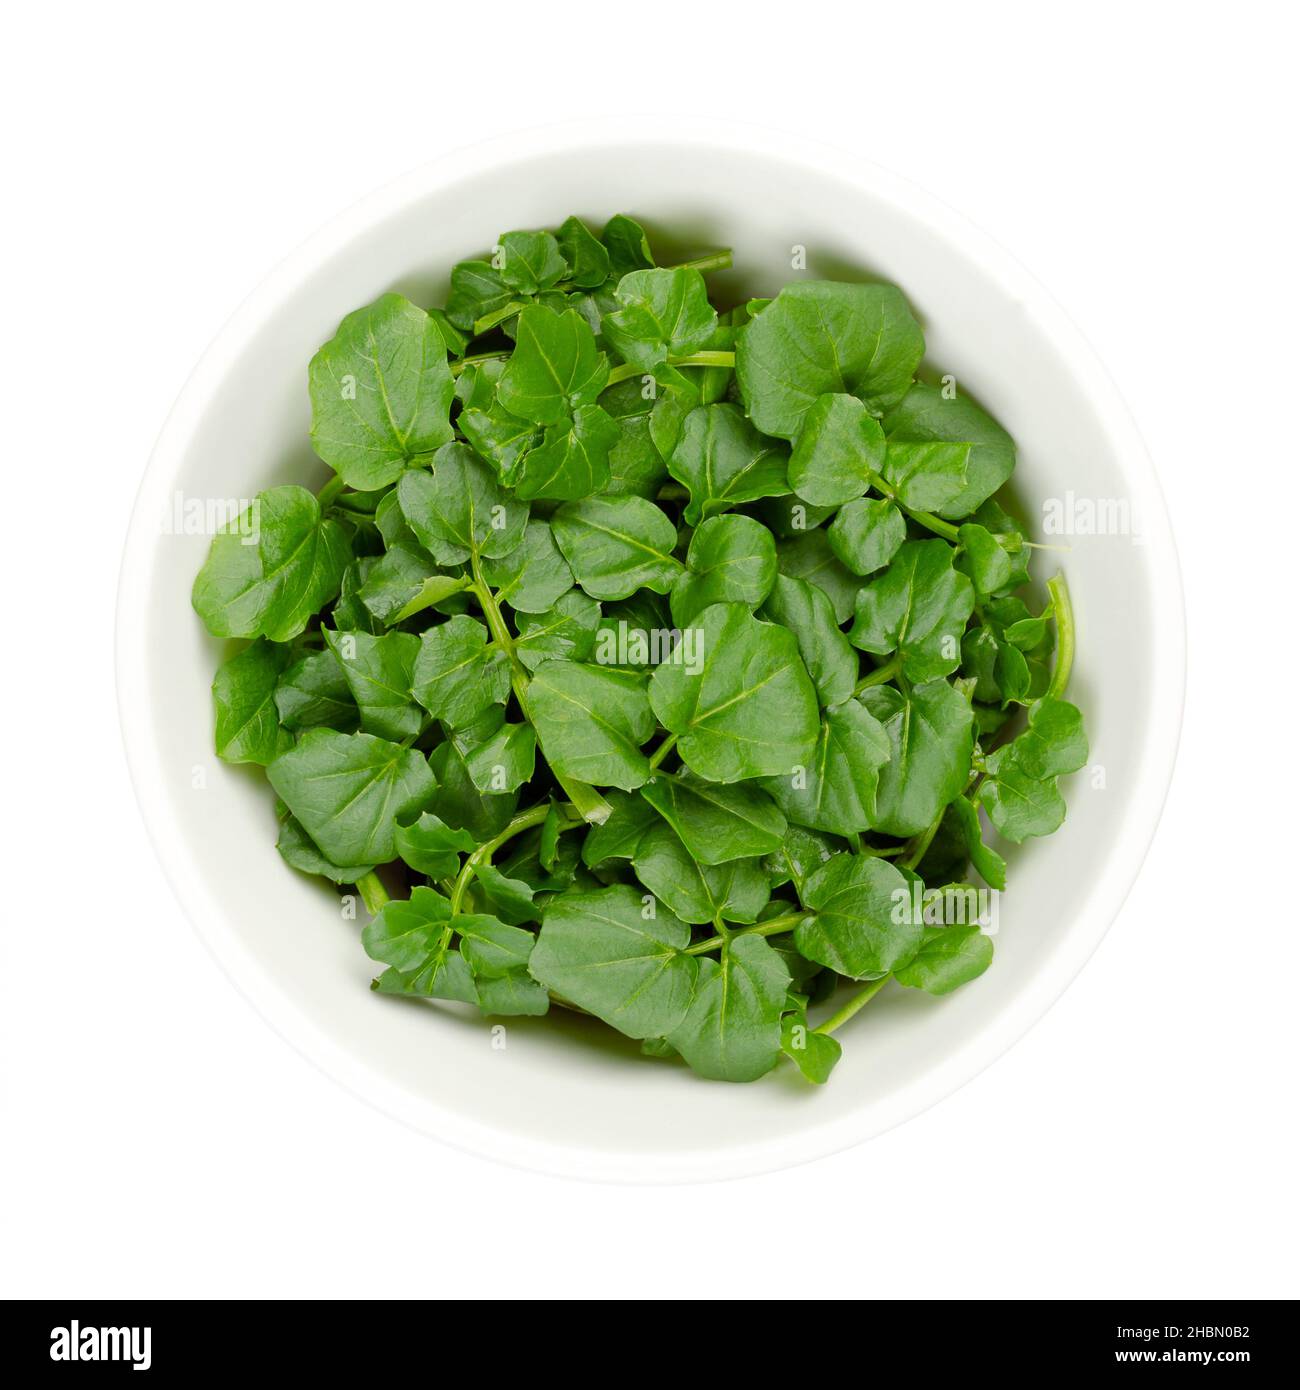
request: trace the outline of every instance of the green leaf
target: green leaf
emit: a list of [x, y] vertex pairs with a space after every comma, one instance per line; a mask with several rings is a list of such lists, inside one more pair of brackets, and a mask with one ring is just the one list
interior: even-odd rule
[[890, 759], [891, 747], [887, 733], [874, 716], [861, 704], [852, 700], [824, 713], [815, 751], [807, 766], [801, 766], [788, 775], [766, 779], [763, 783], [789, 822], [842, 835], [864, 831], [874, 826], [876, 793], [881, 767]]
[[362, 944], [370, 957], [393, 967], [372, 986], [384, 993], [440, 998], [473, 1003], [478, 999], [468, 965], [459, 950], [454, 948], [449, 903], [442, 895], [426, 887], [415, 887], [409, 900], [391, 900], [362, 931]]
[[648, 908], [633, 888], [622, 885], [595, 892], [572, 892], [559, 895], [550, 902], [528, 967], [535, 980], [633, 1038], [659, 1037], [671, 1032], [681, 1021], [691, 1001], [698, 970], [697, 958], [684, 954], [690, 939], [690, 928], [665, 909]]
[[397, 487], [402, 512], [419, 540], [443, 564], [463, 563], [473, 552], [488, 558], [506, 556], [523, 540], [529, 508], [504, 490], [490, 469], [465, 446], [455, 442], [444, 447], [434, 456], [431, 473], [419, 468], [406, 472]]
[[411, 459], [431, 452], [453, 438], [448, 416], [455, 386], [446, 359], [446, 347], [436, 322], [424, 311], [397, 294], [390, 293], [343, 318], [335, 337], [319, 350], [309, 365], [313, 448], [350, 486], [362, 490], [380, 489], [396, 481]]
[[363, 733], [344, 734], [322, 728], [305, 732], [296, 747], [281, 755], [267, 770], [273, 788], [328, 858], [336, 864], [385, 863], [395, 856], [394, 831], [397, 818], [407, 818], [427, 805], [435, 789], [435, 779], [422, 753]]
[[1066, 807], [1054, 778], [1036, 778], [1008, 756], [1010, 749], [1009, 745], [990, 756], [987, 763], [991, 774], [980, 786], [979, 798], [994, 826], [1003, 837], [1020, 844], [1027, 838], [1052, 834], [1064, 822]]
[[543, 442], [522, 455], [507, 473], [506, 480], [522, 499], [574, 500], [604, 491], [609, 481], [609, 454], [622, 435], [616, 421], [597, 405], [583, 405], [573, 416], [547, 428]]
[[324, 628], [323, 634], [330, 649], [336, 656], [360, 713], [362, 726], [366, 732], [398, 742], [417, 736], [423, 726], [423, 714], [411, 695], [413, 667], [420, 649], [420, 641], [414, 635], [393, 632], [377, 638], [361, 632], [340, 633]]
[[615, 292], [619, 308], [603, 318], [603, 335], [625, 361], [647, 370], [671, 356], [688, 356], [708, 343], [717, 326], [717, 315], [709, 302], [705, 279], [697, 269], [678, 268], [635, 270], [623, 276]]
[[852, 696], [858, 675], [858, 659], [845, 634], [839, 629], [831, 601], [824, 591], [803, 580], [779, 574], [763, 609], [763, 616], [792, 632], [795, 636], [803, 662], [815, 686], [820, 704], [825, 707], [841, 704]]
[[493, 915], [512, 926], [516, 926], [539, 920], [539, 909], [534, 900], [534, 891], [525, 880], [509, 877], [491, 865], [484, 863], [476, 867], [475, 874], [476, 891]]
[[524, 420], [508, 411], [497, 398], [497, 386], [506, 364], [498, 359], [468, 365], [458, 380], [458, 393], [463, 403], [457, 424], [477, 453], [491, 462], [503, 476], [516, 465], [523, 454], [533, 447], [541, 438], [541, 428], [533, 422]]
[[677, 626], [686, 627], [703, 609], [715, 603], [736, 602], [755, 608], [767, 598], [777, 578], [776, 550], [770, 531], [748, 516], [713, 516], [694, 530], [687, 556], [687, 572], [679, 577], [670, 595], [672, 616]]
[[640, 748], [652, 735], [655, 727], [643, 677], [610, 668], [549, 659], [538, 666], [527, 689], [527, 715], [535, 727], [548, 763], [560, 775], [598, 786], [612, 785], [629, 791], [641, 785], [651, 773], [648, 761]]
[[1077, 771], [1087, 763], [1089, 749], [1080, 711], [1069, 702], [1055, 698], [1042, 698], [1029, 707], [1027, 728], [1012, 743], [1006, 756], [1031, 777], [1045, 778]]
[[661, 724], [679, 737], [678, 752], [689, 768], [711, 781], [734, 782], [753, 777], [780, 775], [809, 760], [818, 733], [817, 700], [794, 637], [788, 630], [755, 618], [742, 604], [717, 604], [705, 609], [696, 622], [703, 632], [701, 671], [670, 661], [658, 666], [650, 682], [650, 703]]
[[952, 801], [950, 809], [960, 829], [970, 859], [976, 870], [989, 886], [1000, 891], [1006, 888], [1006, 865], [1002, 857], [984, 843], [978, 810], [964, 794]]
[[885, 438], [880, 426], [857, 397], [845, 394], [826, 394], [817, 398], [804, 414], [798, 437], [789, 460], [789, 485], [804, 501], [821, 506], [836, 506], [863, 497], [885, 460]]
[[478, 846], [476, 839], [464, 829], [453, 829], [433, 812], [424, 812], [407, 823], [397, 822], [394, 833], [395, 850], [402, 860], [417, 872], [435, 879], [450, 877], [460, 869], [460, 853], [472, 853]]
[[604, 824], [592, 826], [585, 838], [581, 853], [583, 863], [592, 868], [617, 859], [631, 859], [640, 841], [650, 827], [658, 823], [657, 813], [642, 796], [619, 791], [611, 791], [605, 794], [612, 811]]
[[338, 884], [354, 884], [375, 868], [374, 864], [336, 865], [325, 856], [295, 817], [288, 815], [281, 822], [277, 848], [285, 862], [298, 871], [327, 878]]
[[519, 315], [515, 349], [497, 386], [500, 403], [512, 414], [543, 425], [556, 424], [583, 405], [593, 403], [608, 378], [608, 361], [599, 351], [591, 328], [577, 311], [570, 309], [559, 314], [541, 305], [525, 307]]
[[557, 547], [550, 526], [545, 520], [529, 520], [521, 543], [507, 554], [483, 564], [484, 578], [496, 591], [498, 601], [509, 605], [519, 613], [544, 614], [573, 586], [573, 576]]
[[799, 825], [790, 825], [780, 846], [762, 860], [763, 865], [773, 889], [791, 882], [800, 895], [807, 879], [815, 870], [843, 848], [843, 842], [830, 836]]
[[717, 865], [737, 859], [770, 854], [781, 847], [786, 831], [786, 820], [770, 797], [753, 784], [725, 785], [707, 782], [686, 772], [674, 777], [659, 774], [641, 788], [641, 796], [672, 826], [695, 859], [706, 865]]
[[673, 829], [661, 820], [645, 831], [631, 859], [639, 880], [682, 921], [701, 924], [719, 921], [753, 923], [771, 895], [768, 880], [756, 858], [736, 859], [715, 867], [699, 864]]
[[600, 618], [600, 605], [575, 588], [559, 597], [550, 611], [521, 621], [515, 651], [517, 658], [529, 671], [533, 671], [548, 658], [583, 661], [591, 652]]
[[922, 511], [936, 511], [962, 492], [966, 483], [970, 449], [969, 444], [934, 441], [924, 442], [891, 438], [887, 444], [882, 471], [884, 479], [902, 504]]
[[702, 405], [687, 414], [668, 462], [670, 474], [689, 489], [690, 501], [683, 516], [689, 525], [698, 525], [701, 520], [755, 499], [782, 495], [788, 491], [787, 474], [789, 456], [786, 447], [758, 433], [735, 404]]
[[192, 595], [193, 607], [214, 637], [265, 637], [283, 643], [300, 634], [318, 611], [337, 594], [349, 555], [346, 534], [336, 521], [322, 518], [317, 498], [304, 488], [293, 485], [264, 490], [236, 523], [213, 536], [207, 559], [195, 580]]
[[505, 652], [489, 647], [489, 635], [482, 623], [466, 615], [458, 615], [422, 633], [412, 672], [413, 695], [422, 706], [452, 730], [469, 726], [493, 705], [504, 704], [510, 690], [510, 667]]
[[610, 257], [608, 251], [579, 218], [571, 216], [562, 224], [558, 236], [559, 248], [569, 268], [569, 274], [573, 284], [581, 288], [594, 289], [604, 285], [610, 274]]
[[290, 730], [323, 725], [349, 733], [359, 724], [359, 715], [344, 673], [332, 651], [326, 649], [302, 656], [280, 676], [274, 698], [281, 722]]
[[957, 567], [970, 578], [977, 594], [983, 597], [991, 595], [1002, 589], [1009, 583], [1012, 573], [1011, 559], [1004, 548], [985, 527], [968, 522], [959, 528], [961, 551], [955, 562]]
[[619, 418], [620, 436], [610, 451], [608, 459], [610, 478], [605, 490], [608, 495], [635, 495], [653, 500], [668, 475], [667, 467], [652, 439], [649, 415], [632, 415]]
[[798, 438], [807, 411], [824, 394], [846, 393], [861, 398], [872, 411], [889, 407], [906, 393], [924, 351], [924, 338], [900, 291], [892, 286], [808, 281], [788, 285], [738, 334], [736, 374], [750, 416], [762, 432], [792, 441]]
[[842, 1054], [842, 1047], [834, 1037], [817, 1032], [808, 1025], [806, 1014], [803, 1010], [786, 1015], [782, 1021], [781, 1047], [783, 1051], [797, 1066], [805, 1079], [818, 1085], [825, 1084]]
[[831, 601], [837, 624], [842, 624], [853, 616], [859, 587], [858, 581], [837, 559], [830, 546], [827, 531], [815, 529], [796, 539], [782, 542], [777, 546], [779, 571], [789, 577], [803, 579], [821, 589]]
[[[376, 626], [391, 626], [399, 621], [399, 615], [423, 593], [426, 583], [432, 580], [446, 581], [448, 577], [440, 574], [430, 556], [412, 540], [400, 539], [393, 542], [384, 555], [369, 560], [363, 581], [357, 588], [356, 594], [365, 615], [376, 622], [349, 622], [346, 629], [372, 631]], [[336, 610], [335, 625], [341, 629], [345, 626]]]
[[501, 273], [486, 261], [472, 260], [459, 263], [453, 267], [450, 277], [450, 291], [446, 308], [447, 317], [457, 328], [471, 333], [476, 321], [502, 308], [514, 298], [514, 292], [504, 279]]
[[533, 934], [518, 927], [510, 926], [488, 914], [463, 914], [454, 918], [453, 925], [461, 937], [461, 951], [477, 977], [501, 977], [527, 968], [535, 940]]
[[974, 594], [969, 579], [953, 571], [953, 550], [945, 541], [909, 541], [902, 546], [884, 574], [865, 585], [858, 595], [855, 622], [849, 638], [856, 647], [881, 656], [899, 651], [903, 658], [903, 671], [909, 680], [922, 682], [955, 672], [960, 663], [962, 634], [974, 607]]
[[474, 784], [462, 754], [454, 740], [449, 740], [434, 749], [429, 758], [430, 767], [439, 784], [430, 808], [448, 825], [468, 831], [478, 842], [486, 841], [500, 833], [515, 812], [519, 800], [517, 792], [482, 792]]
[[921, 946], [913, 958], [895, 970], [895, 977], [901, 985], [924, 990], [933, 995], [944, 995], [984, 973], [993, 959], [993, 941], [976, 926], [962, 925], [925, 929]]
[[534, 295], [554, 285], [566, 274], [568, 267], [555, 237], [545, 232], [514, 231], [506, 233], [500, 238], [501, 278], [515, 292], [522, 295]]
[[938, 680], [911, 687], [906, 693], [884, 685], [866, 689], [859, 699], [884, 727], [891, 746], [891, 759], [881, 770], [876, 799], [876, 828], [892, 836], [906, 837], [919, 834], [934, 821], [942, 809], [962, 791], [968, 777], [973, 747], [973, 715], [967, 700], [946, 681]]
[[723, 949], [720, 960], [702, 959], [697, 986], [687, 1014], [678, 1026], [666, 1031], [667, 1038], [697, 1073], [712, 1078], [737, 1082], [755, 1080], [773, 1068], [781, 1054], [781, 1015], [790, 981], [789, 970], [767, 941], [755, 935], [739, 935]]
[[681, 563], [671, 555], [676, 543], [676, 529], [660, 508], [638, 496], [594, 497], [562, 505], [551, 518], [555, 539], [581, 589], [597, 600], [624, 599], [642, 587], [666, 594], [682, 571]]
[[514, 971], [498, 977], [482, 977], [477, 982], [480, 1008], [485, 1015], [508, 1016], [543, 1016], [549, 1011], [549, 993], [524, 971]]
[[479, 738], [477, 730], [456, 732], [453, 736], [474, 786], [481, 792], [512, 792], [531, 779], [534, 773], [536, 738], [532, 726], [526, 723], [502, 723], [484, 738]]
[[911, 891], [902, 873], [893, 865], [877, 857], [841, 853], [815, 871], [806, 882], [802, 895], [805, 905], [817, 913], [795, 927], [795, 945], [802, 955], [855, 979], [878, 977], [914, 955], [922, 938], [923, 925], [911, 910]]
[[965, 483], [961, 490], [937, 507], [938, 515], [952, 520], [970, 515], [1010, 477], [1015, 465], [1015, 445], [1005, 430], [963, 394], [946, 399], [945, 390], [917, 382], [885, 416], [883, 425], [891, 445], [904, 441], [923, 443], [934, 441], [970, 445]]
[[266, 765], [292, 744], [292, 736], [281, 726], [277, 708], [276, 693], [281, 675], [291, 656], [289, 651], [260, 638], [219, 667], [212, 685], [215, 713], [215, 743], [218, 754], [224, 761], [235, 763], [249, 762]]
[[620, 278], [631, 271], [654, 267], [655, 263], [646, 235], [640, 224], [624, 214], [617, 214], [608, 221], [601, 235], [601, 240], [608, 251], [612, 274]]

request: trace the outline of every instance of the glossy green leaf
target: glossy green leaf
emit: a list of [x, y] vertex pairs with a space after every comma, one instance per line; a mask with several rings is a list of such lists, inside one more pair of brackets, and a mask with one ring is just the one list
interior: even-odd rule
[[603, 824], [592, 826], [585, 836], [581, 852], [582, 862], [592, 868], [613, 860], [624, 859], [630, 860], [646, 831], [659, 822], [654, 808], [640, 795], [615, 790], [605, 794], [612, 812]]
[[860, 576], [866, 576], [888, 565], [906, 538], [906, 525], [902, 515], [890, 500], [862, 498], [848, 503], [842, 507], [827, 530], [827, 536], [832, 553], [847, 569]]
[[814, 684], [820, 704], [824, 707], [841, 704], [852, 696], [858, 675], [858, 659], [846, 636], [838, 627], [832, 602], [823, 590], [801, 579], [778, 575], [761, 615], [792, 632], [795, 636], [803, 662]]
[[853, 616], [860, 583], [841, 563], [831, 549], [827, 531], [819, 528], [808, 532], [804, 535], [778, 544], [778, 568], [781, 573], [794, 578], [803, 579], [821, 589], [831, 601], [837, 623], [842, 624]]
[[738, 602], [754, 609], [767, 598], [777, 578], [776, 550], [770, 531], [751, 518], [737, 515], [719, 515], [704, 521], [693, 534], [687, 556], [687, 570], [676, 581], [670, 596], [672, 616], [678, 626], [687, 626], [706, 608], [715, 603]]
[[534, 671], [543, 661], [553, 658], [583, 662], [591, 653], [600, 619], [600, 607], [595, 601], [575, 588], [560, 596], [548, 612], [524, 618], [520, 623], [518, 639], [515, 644], [516, 657], [530, 671]]
[[497, 591], [497, 598], [520, 613], [545, 614], [573, 585], [573, 576], [557, 547], [549, 523], [542, 520], [529, 520], [521, 543], [507, 554], [483, 564], [485, 581]]
[[597, 405], [583, 405], [573, 416], [547, 428], [542, 442], [523, 454], [505, 475], [505, 481], [513, 486], [521, 499], [575, 500], [605, 490], [610, 478], [609, 454], [622, 435], [616, 421]]
[[1012, 562], [1005, 549], [985, 527], [968, 522], [959, 528], [960, 553], [955, 563], [957, 567], [970, 578], [977, 593], [981, 596], [993, 595], [1009, 583], [1012, 573]]
[[913, 958], [895, 970], [895, 977], [901, 985], [924, 990], [933, 995], [944, 995], [982, 974], [992, 962], [993, 944], [991, 938], [983, 934], [978, 926], [959, 925], [925, 929], [921, 946]]
[[235, 763], [248, 762], [266, 765], [292, 744], [292, 735], [281, 726], [276, 700], [277, 687], [290, 655], [287, 648], [259, 639], [219, 667], [212, 685], [215, 714], [215, 743], [218, 754], [224, 761]]
[[821, 506], [836, 506], [864, 496], [885, 460], [885, 438], [880, 425], [856, 396], [840, 393], [819, 396], [806, 411], [788, 464], [789, 485], [797, 495], [809, 503]]
[[620, 278], [629, 272], [652, 267], [655, 263], [644, 229], [633, 219], [623, 214], [617, 214], [606, 223], [600, 238], [609, 253], [611, 272]]
[[398, 742], [417, 736], [423, 725], [423, 712], [411, 695], [413, 667], [420, 649], [420, 640], [411, 634], [393, 632], [377, 638], [361, 632], [339, 633], [325, 628], [323, 636], [338, 661], [360, 714], [362, 728], [369, 733]]
[[569, 309], [559, 314], [541, 305], [524, 308], [519, 315], [515, 350], [498, 384], [498, 396], [502, 405], [515, 416], [544, 425], [555, 425], [578, 408], [595, 401], [608, 376], [608, 361], [598, 349], [591, 328], [576, 310]]
[[805, 1079], [819, 1085], [825, 1084], [842, 1054], [841, 1045], [833, 1036], [817, 1032], [809, 1026], [805, 1012], [786, 1014], [782, 1021], [781, 1047], [786, 1056], [795, 1062]]
[[717, 316], [709, 301], [704, 278], [697, 269], [641, 269], [624, 275], [615, 290], [619, 309], [605, 316], [602, 328], [606, 339], [625, 361], [647, 370], [670, 356], [686, 356], [705, 346], [717, 326]]
[[562, 224], [557, 237], [559, 248], [567, 264], [571, 281], [578, 287], [592, 289], [603, 285], [609, 277], [611, 268], [609, 252], [579, 218], [571, 216]]
[[909, 883], [895, 866], [882, 858], [841, 853], [815, 871], [806, 882], [803, 892], [804, 905], [816, 911], [795, 928], [795, 945], [803, 955], [854, 979], [875, 978], [914, 956], [922, 938], [923, 922], [915, 920]]
[[594, 497], [562, 505], [551, 518], [555, 539], [581, 589], [597, 600], [623, 599], [644, 587], [667, 594], [683, 568], [671, 554], [676, 544], [676, 529], [660, 508], [638, 496], [618, 497]]
[[937, 441], [915, 441], [891, 438], [887, 445], [881, 471], [889, 489], [903, 505], [923, 511], [936, 511], [962, 492], [966, 484], [970, 450], [969, 444]]
[[950, 810], [960, 828], [970, 860], [979, 874], [990, 887], [1002, 891], [1006, 886], [1006, 865], [1002, 857], [984, 843], [978, 811], [973, 803], [963, 795], [957, 797], [951, 804]]
[[295, 817], [288, 815], [282, 820], [276, 847], [287, 864], [301, 872], [324, 877], [338, 884], [353, 884], [373, 870], [375, 864], [338, 865], [326, 857]]
[[506, 556], [523, 540], [529, 507], [504, 490], [488, 466], [465, 446], [455, 442], [444, 447], [432, 459], [431, 470], [409, 469], [398, 485], [398, 498], [407, 522], [420, 540], [442, 564], [461, 563], [473, 554], [489, 558]]
[[494, 704], [504, 704], [510, 688], [510, 669], [506, 653], [489, 646], [489, 635], [482, 623], [466, 615], [458, 615], [422, 633], [412, 672], [412, 690], [417, 702], [451, 729], [466, 728]]
[[654, 733], [654, 721], [643, 677], [605, 667], [550, 659], [537, 667], [527, 689], [527, 715], [535, 726], [548, 764], [561, 775], [597, 786], [615, 786], [629, 791], [641, 785], [650, 774], [649, 762], [640, 748]]
[[359, 713], [342, 669], [332, 651], [327, 649], [302, 655], [282, 673], [274, 697], [280, 720], [287, 729], [299, 729], [323, 725], [347, 732], [353, 731], [359, 723]]
[[953, 570], [953, 552], [946, 542], [939, 540], [905, 542], [883, 575], [868, 582], [859, 593], [850, 639], [855, 646], [878, 655], [901, 652], [904, 674], [912, 681], [922, 682], [954, 672], [960, 663], [962, 633], [974, 608], [974, 594], [969, 579]]
[[405, 863], [418, 872], [435, 879], [452, 876], [459, 870], [461, 853], [472, 853], [478, 846], [477, 840], [464, 829], [453, 829], [433, 812], [424, 812], [404, 823], [400, 819], [395, 827], [394, 840], [396, 852]]
[[671, 777], [659, 774], [641, 788], [641, 796], [672, 826], [696, 860], [707, 865], [717, 865], [736, 859], [770, 854], [780, 848], [787, 830], [786, 820], [768, 794], [752, 784], [728, 785], [708, 782], [687, 772]]
[[671, 826], [661, 820], [646, 830], [631, 859], [638, 879], [682, 921], [701, 924], [719, 921], [753, 923], [771, 895], [768, 880], [757, 859], [736, 859], [717, 866], [702, 865], [692, 856]]
[[701, 406], [687, 414], [668, 462], [670, 474], [689, 489], [690, 501], [683, 516], [689, 525], [697, 525], [701, 520], [755, 499], [782, 495], [788, 491], [787, 474], [789, 455], [785, 446], [758, 433], [735, 404], [726, 403]]
[[876, 791], [881, 769], [889, 759], [892, 747], [884, 728], [861, 703], [851, 700], [824, 713], [815, 749], [809, 763], [779, 777], [768, 778], [763, 783], [789, 822], [846, 836], [872, 828], [876, 812]]
[[522, 295], [534, 295], [555, 285], [567, 272], [568, 266], [555, 237], [546, 232], [513, 231], [504, 234], [500, 239], [501, 278], [515, 292]]

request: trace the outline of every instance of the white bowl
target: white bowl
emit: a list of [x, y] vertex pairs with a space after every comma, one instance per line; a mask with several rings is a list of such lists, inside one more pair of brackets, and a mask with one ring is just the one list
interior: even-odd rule
[[[355, 206], [291, 256], [232, 318], [197, 368], [164, 428], [139, 494], [124, 560], [118, 615], [118, 676], [122, 723], [139, 800], [172, 887], [218, 961], [281, 1035], [356, 1094], [435, 1137], [486, 1156], [565, 1175], [624, 1180], [708, 1179], [763, 1171], [837, 1151], [910, 1117], [963, 1084], [1017, 1039], [1046, 1010], [1097, 946], [1135, 877], [1159, 816], [1175, 755], [1184, 685], [1184, 620], [1176, 555], [1156, 477], [1127, 411], [1085, 342], [1044, 290], [999, 247], [933, 198], [861, 161], [766, 132], [731, 127], [670, 129], [654, 126], [563, 127], [495, 141], [439, 159]], [[1031, 519], [1049, 498], [1123, 499], [1142, 520], [1142, 537], [1071, 537], [1068, 555], [1039, 555], [1041, 576], [1063, 561], [1077, 609], [1078, 645], [1071, 695], [1084, 709], [1096, 767], [1064, 781], [1070, 815], [1057, 835], [1012, 850], [993, 967], [984, 977], [943, 1000], [892, 987], [843, 1030], [844, 1058], [827, 1087], [811, 1088], [785, 1068], [750, 1086], [700, 1081], [679, 1067], [639, 1058], [635, 1045], [595, 1045], [582, 1019], [509, 1020], [502, 1051], [489, 1023], [451, 1008], [380, 998], [367, 989], [373, 970], [333, 892], [285, 867], [276, 851], [272, 792], [258, 771], [221, 765], [212, 751], [209, 683], [221, 650], [190, 609], [189, 590], [208, 538], [167, 532], [176, 499], [249, 498], [273, 483], [325, 481], [308, 443], [307, 361], [347, 312], [394, 288], [427, 305], [441, 302], [449, 268], [511, 228], [555, 225], [573, 211], [595, 221], [626, 210], [690, 251], [732, 245], [739, 270], [717, 280], [732, 293], [772, 291], [794, 278], [792, 247], [806, 246], [810, 276], [880, 276], [901, 286], [925, 324], [929, 363], [956, 376], [1016, 437], [1021, 455], [1013, 486]]]

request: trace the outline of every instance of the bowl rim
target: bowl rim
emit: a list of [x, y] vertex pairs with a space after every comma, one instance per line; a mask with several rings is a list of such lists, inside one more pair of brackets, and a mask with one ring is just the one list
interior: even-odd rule
[[[1126, 404], [1082, 332], [1042, 284], [999, 243], [940, 199], [859, 155], [769, 127], [731, 121], [631, 119], [573, 121], [501, 134], [446, 152], [360, 199], [294, 249], [237, 308], [195, 366], [163, 425], [136, 494], [121, 565], [116, 610], [116, 682], [119, 716], [131, 780], [150, 841], [173, 895], [211, 956], [267, 1024], [324, 1074], [381, 1111], [454, 1148], [528, 1170], [587, 1180], [653, 1183], [718, 1180], [770, 1171], [839, 1152], [908, 1120], [973, 1079], [1029, 1031], [1077, 975], [1104, 937], [1133, 885], [1153, 839], [1171, 782], [1183, 715], [1186, 661], [1185, 612], [1181, 576], [1172, 528], [1156, 471]], [[304, 280], [361, 233], [418, 198], [521, 158], [592, 153], [626, 145], [707, 148], [720, 155], [751, 154], [788, 161], [891, 201], [998, 281], [1053, 342], [1102, 423], [1143, 519], [1153, 621], [1149, 737], [1122, 812], [1125, 831], [1059, 944], [1036, 975], [961, 1050], [899, 1090], [837, 1118], [773, 1140], [671, 1156], [628, 1154], [543, 1142], [469, 1119], [403, 1087], [360, 1059], [301, 1013], [258, 959], [227, 929], [225, 908], [205, 884], [185, 835], [167, 812], [164, 777], [152, 730], [144, 611], [159, 541], [154, 519], [214, 393], [247, 342]]]

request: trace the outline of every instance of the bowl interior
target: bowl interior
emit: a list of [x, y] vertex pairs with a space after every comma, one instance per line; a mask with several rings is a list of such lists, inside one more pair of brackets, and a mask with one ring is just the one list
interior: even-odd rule
[[[440, 165], [386, 193], [300, 252], [241, 312], [200, 370], [168, 427], [143, 490], [126, 560], [121, 618], [123, 722], [145, 810], [176, 889], [219, 957], [273, 1023], [353, 1089], [436, 1135], [501, 1157], [596, 1177], [722, 1176], [809, 1156], [882, 1129], [958, 1084], [1028, 1027], [1092, 949], [1126, 889], [1154, 824], [1172, 747], [1168, 585], [1171, 554], [1149, 524], [1160, 506], [1141, 448], [1100, 374], [1045, 297], [1013, 265], [944, 210], [878, 175], [754, 144], [622, 139]], [[944, 1000], [891, 986], [844, 1030], [845, 1057], [828, 1087], [809, 1088], [788, 1067], [749, 1087], [699, 1081], [679, 1066], [646, 1060], [573, 1016], [485, 1022], [472, 1011], [377, 998], [367, 988], [373, 970], [333, 892], [288, 870], [276, 853], [272, 793], [258, 771], [223, 766], [212, 753], [209, 684], [223, 646], [206, 635], [188, 600], [208, 537], [185, 533], [186, 504], [246, 498], [275, 483], [321, 484], [327, 473], [308, 447], [307, 360], [348, 311], [393, 288], [428, 306], [442, 301], [451, 264], [490, 246], [502, 229], [554, 225], [575, 210], [597, 224], [616, 210], [642, 217], [662, 246], [687, 253], [730, 244], [739, 270], [717, 278], [727, 294], [770, 293], [798, 276], [890, 279], [903, 288], [926, 327], [928, 367], [951, 373], [1001, 420], [1019, 442], [1015, 495], [1036, 533], [1050, 499], [1124, 499], [1147, 518], [1147, 536], [1037, 536], [1072, 548], [1038, 556], [1038, 575], [1066, 569], [1080, 631], [1071, 696], [1084, 708], [1096, 766], [1065, 782], [1069, 819], [1057, 836], [1009, 850], [1009, 889], [1000, 904], [995, 964], [983, 978]], [[798, 247], [806, 249], [807, 271], [791, 269]]]

